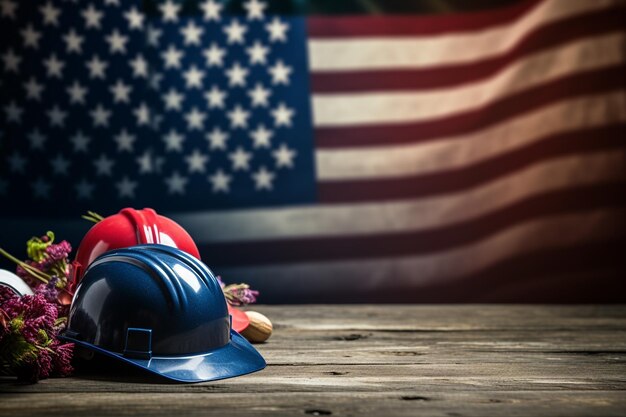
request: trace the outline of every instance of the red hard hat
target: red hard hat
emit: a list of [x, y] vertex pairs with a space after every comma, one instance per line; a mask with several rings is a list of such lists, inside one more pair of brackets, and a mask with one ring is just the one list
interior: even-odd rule
[[[169, 218], [157, 214], [155, 210], [148, 208], [138, 210], [131, 208], [124, 208], [119, 213], [105, 218], [94, 225], [86, 234], [78, 247], [73, 270], [73, 287], [77, 286], [89, 264], [102, 254], [108, 251], [143, 244], [157, 243], [178, 248], [200, 260], [200, 255], [196, 244], [184, 228]], [[249, 319], [245, 313], [228, 305], [229, 311], [233, 318], [233, 327], [237, 332], [245, 329], [249, 323]]]
[[75, 285], [79, 283], [87, 266], [102, 254], [110, 250], [124, 248], [140, 244], [158, 243], [178, 248], [200, 259], [199, 251], [190, 235], [179, 225], [171, 219], [157, 214], [153, 209], [147, 208], [140, 210], [129, 208], [124, 208], [117, 214], [107, 217], [94, 225], [84, 237], [77, 251], [76, 257], [74, 281]]

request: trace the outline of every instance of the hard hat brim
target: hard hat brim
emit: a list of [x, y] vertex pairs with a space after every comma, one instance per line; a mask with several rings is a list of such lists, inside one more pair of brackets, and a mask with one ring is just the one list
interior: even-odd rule
[[138, 359], [125, 357], [123, 354], [109, 351], [85, 342], [61, 335], [60, 338], [96, 352], [145, 370], [152, 373], [175, 381], [188, 383], [212, 381], [239, 376], [262, 370], [266, 367], [266, 362], [260, 354], [245, 338], [235, 331], [231, 329], [231, 341], [224, 346], [203, 354], [183, 356], [154, 356], [150, 359]]

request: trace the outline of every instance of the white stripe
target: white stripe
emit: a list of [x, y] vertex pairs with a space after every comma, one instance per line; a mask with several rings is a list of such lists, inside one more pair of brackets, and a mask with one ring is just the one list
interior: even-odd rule
[[500, 177], [485, 185], [454, 194], [398, 202], [334, 205], [321, 205], [305, 207], [245, 210], [216, 213], [176, 214], [175, 219], [190, 232], [198, 242], [228, 242], [322, 236], [361, 235], [381, 233], [411, 231], [448, 225], [473, 218], [537, 194], [550, 191], [597, 183], [614, 178], [623, 166], [623, 155], [616, 151], [579, 156], [571, 156], [541, 163], [504, 177]]
[[229, 281], [246, 282], [256, 289], [271, 294], [274, 299], [293, 300], [328, 295], [328, 291], [338, 292], [351, 291], [356, 288], [362, 291], [375, 291], [385, 287], [400, 288], [404, 291], [417, 290], [447, 278], [454, 282], [506, 259], [539, 250], [564, 247], [583, 242], [590, 243], [604, 239], [621, 236], [621, 230], [615, 225], [624, 225], [623, 210], [597, 210], [582, 213], [538, 219], [509, 228], [476, 243], [446, 251], [418, 256], [305, 263], [258, 266], [220, 268], [215, 271]]
[[544, 2], [513, 24], [505, 24], [486, 30], [454, 34], [395, 37], [322, 38], [312, 39], [308, 41], [310, 68], [314, 71], [347, 71], [395, 68], [414, 68], [465, 63], [489, 58], [502, 54], [511, 49], [530, 32], [543, 25], [570, 17], [604, 9], [617, 4], [614, 0], [559, 0]]
[[624, 62], [623, 44], [626, 37], [622, 32], [581, 40], [527, 57], [507, 67], [495, 76], [485, 80], [460, 87], [449, 87], [444, 89], [424, 91], [415, 91], [315, 94], [312, 99], [313, 106], [314, 126], [319, 127], [388, 124], [421, 121], [479, 108], [495, 100], [558, 78], [612, 66]]
[[[236, 210], [171, 214], [172, 218], [181, 224], [198, 243], [212, 243], [265, 240], [323, 236], [366, 235], [381, 233], [414, 231], [444, 226], [471, 219], [541, 193], [606, 182], [622, 174], [624, 163], [622, 153], [616, 151], [571, 156], [543, 162], [469, 190], [447, 195], [402, 201], [373, 203], [302, 206], [298, 207]], [[92, 224], [80, 219], [64, 220], [40, 218], [2, 218], [0, 222], [0, 229], [8, 236], [21, 236], [25, 240], [48, 229], [54, 221], [56, 235], [77, 245]]]
[[600, 126], [613, 122], [626, 121], [626, 96], [621, 92], [591, 96], [562, 101], [479, 131], [440, 139], [425, 143], [392, 145], [358, 148], [320, 149], [316, 151], [316, 170], [319, 180], [330, 180], [389, 177], [423, 174], [439, 171], [461, 168], [532, 143], [552, 134], [570, 132], [579, 129]]

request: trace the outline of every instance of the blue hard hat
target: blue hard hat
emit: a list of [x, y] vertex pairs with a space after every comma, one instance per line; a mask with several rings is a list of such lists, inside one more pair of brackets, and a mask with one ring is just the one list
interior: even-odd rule
[[264, 359], [250, 343], [232, 329], [225, 299], [218, 281], [202, 262], [178, 249], [163, 245], [149, 244], [110, 251], [97, 258], [88, 268], [74, 295], [70, 309], [67, 328], [61, 337], [83, 347], [176, 381], [191, 382], [209, 381], [242, 375], [263, 369], [266, 365]]

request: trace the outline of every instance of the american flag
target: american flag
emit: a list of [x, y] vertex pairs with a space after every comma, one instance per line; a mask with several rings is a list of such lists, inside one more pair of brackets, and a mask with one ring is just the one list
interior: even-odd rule
[[598, 293], [603, 301], [622, 298], [626, 163], [624, 159], [626, 127], [624, 1], [612, 0], [526, 0], [488, 11], [433, 16], [405, 15], [308, 16], [278, 13], [274, 1], [49, 1], [33, 3], [0, 0], [1, 108], [0, 188], [3, 236], [20, 241], [51, 228], [76, 243], [89, 225], [75, 218], [88, 209], [108, 215], [126, 206], [153, 207], [183, 224], [197, 241], [205, 262], [229, 281], [245, 281], [262, 291], [264, 302], [335, 301], [426, 301], [593, 300]]

